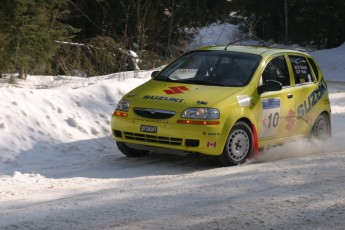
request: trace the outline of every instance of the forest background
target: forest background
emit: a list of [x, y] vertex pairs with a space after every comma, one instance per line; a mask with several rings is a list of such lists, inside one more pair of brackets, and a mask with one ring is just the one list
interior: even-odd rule
[[18, 78], [25, 78], [27, 74], [36, 75], [67, 75], [90, 76], [100, 75], [129, 70], [151, 69], [162, 65], [186, 51], [189, 43], [199, 28], [215, 23], [236, 25], [241, 33], [228, 43], [235, 43], [248, 39], [254, 39], [263, 42], [269, 40], [283, 44], [297, 44], [314, 49], [321, 49], [337, 47], [345, 41], [345, 1], [340, 0], [192, 0], [51, 0], [1, 0], [0, 9], [0, 77], [8, 73], [17, 73]]

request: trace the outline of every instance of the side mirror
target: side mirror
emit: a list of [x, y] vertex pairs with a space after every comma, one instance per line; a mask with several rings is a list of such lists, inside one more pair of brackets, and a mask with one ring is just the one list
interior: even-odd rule
[[267, 80], [264, 84], [258, 87], [258, 94], [261, 94], [265, 92], [274, 91], [278, 91], [282, 89], [282, 84], [279, 82], [275, 80]]
[[151, 73], [151, 79], [153, 79], [157, 76], [160, 71], [156, 71], [158, 70], [154, 71]]

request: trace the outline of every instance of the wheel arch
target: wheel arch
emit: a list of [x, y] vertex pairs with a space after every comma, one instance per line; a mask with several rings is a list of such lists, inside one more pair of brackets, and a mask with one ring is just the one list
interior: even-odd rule
[[225, 146], [225, 145], [227, 138], [231, 131], [234, 125], [239, 122], [243, 122], [247, 125], [248, 125], [253, 135], [253, 148], [252, 152], [249, 157], [249, 159], [253, 159], [258, 153], [259, 152], [258, 143], [258, 135], [256, 118], [254, 112], [246, 108], [244, 110], [243, 106], [240, 110], [236, 110], [231, 113], [227, 118], [224, 124], [222, 132], [222, 141], [220, 141], [224, 144], [221, 146]]
[[249, 159], [252, 159], [256, 157], [259, 151], [258, 144], [258, 136], [257, 129], [255, 125], [249, 118], [243, 117], [236, 121], [237, 122], [241, 121], [247, 124], [251, 129], [253, 136], [253, 149], [251, 155], [250, 154]]
[[[245, 117], [241, 117], [233, 122], [226, 141], [222, 154], [218, 156], [221, 164], [225, 166], [240, 164], [244, 162], [248, 159], [250, 160], [254, 159], [258, 151], [258, 147], [257, 134], [256, 128], [249, 118]], [[246, 150], [241, 147], [245, 146], [248, 145]], [[241, 156], [241, 159], [235, 159], [240, 156]]]

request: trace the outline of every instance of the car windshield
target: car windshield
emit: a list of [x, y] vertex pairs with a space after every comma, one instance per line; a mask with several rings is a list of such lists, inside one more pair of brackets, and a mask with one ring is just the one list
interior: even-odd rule
[[244, 53], [223, 51], [194, 51], [185, 54], [163, 69], [154, 79], [162, 81], [179, 82], [194, 84], [223, 86], [238, 87], [243, 86], [248, 84], [259, 63], [261, 56], [257, 55]]

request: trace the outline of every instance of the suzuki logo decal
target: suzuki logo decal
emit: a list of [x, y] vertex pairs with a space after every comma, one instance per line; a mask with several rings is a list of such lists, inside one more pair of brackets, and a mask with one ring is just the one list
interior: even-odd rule
[[163, 90], [166, 94], [179, 94], [189, 90], [186, 86], [179, 86], [175, 87], [169, 87], [169, 89]]

